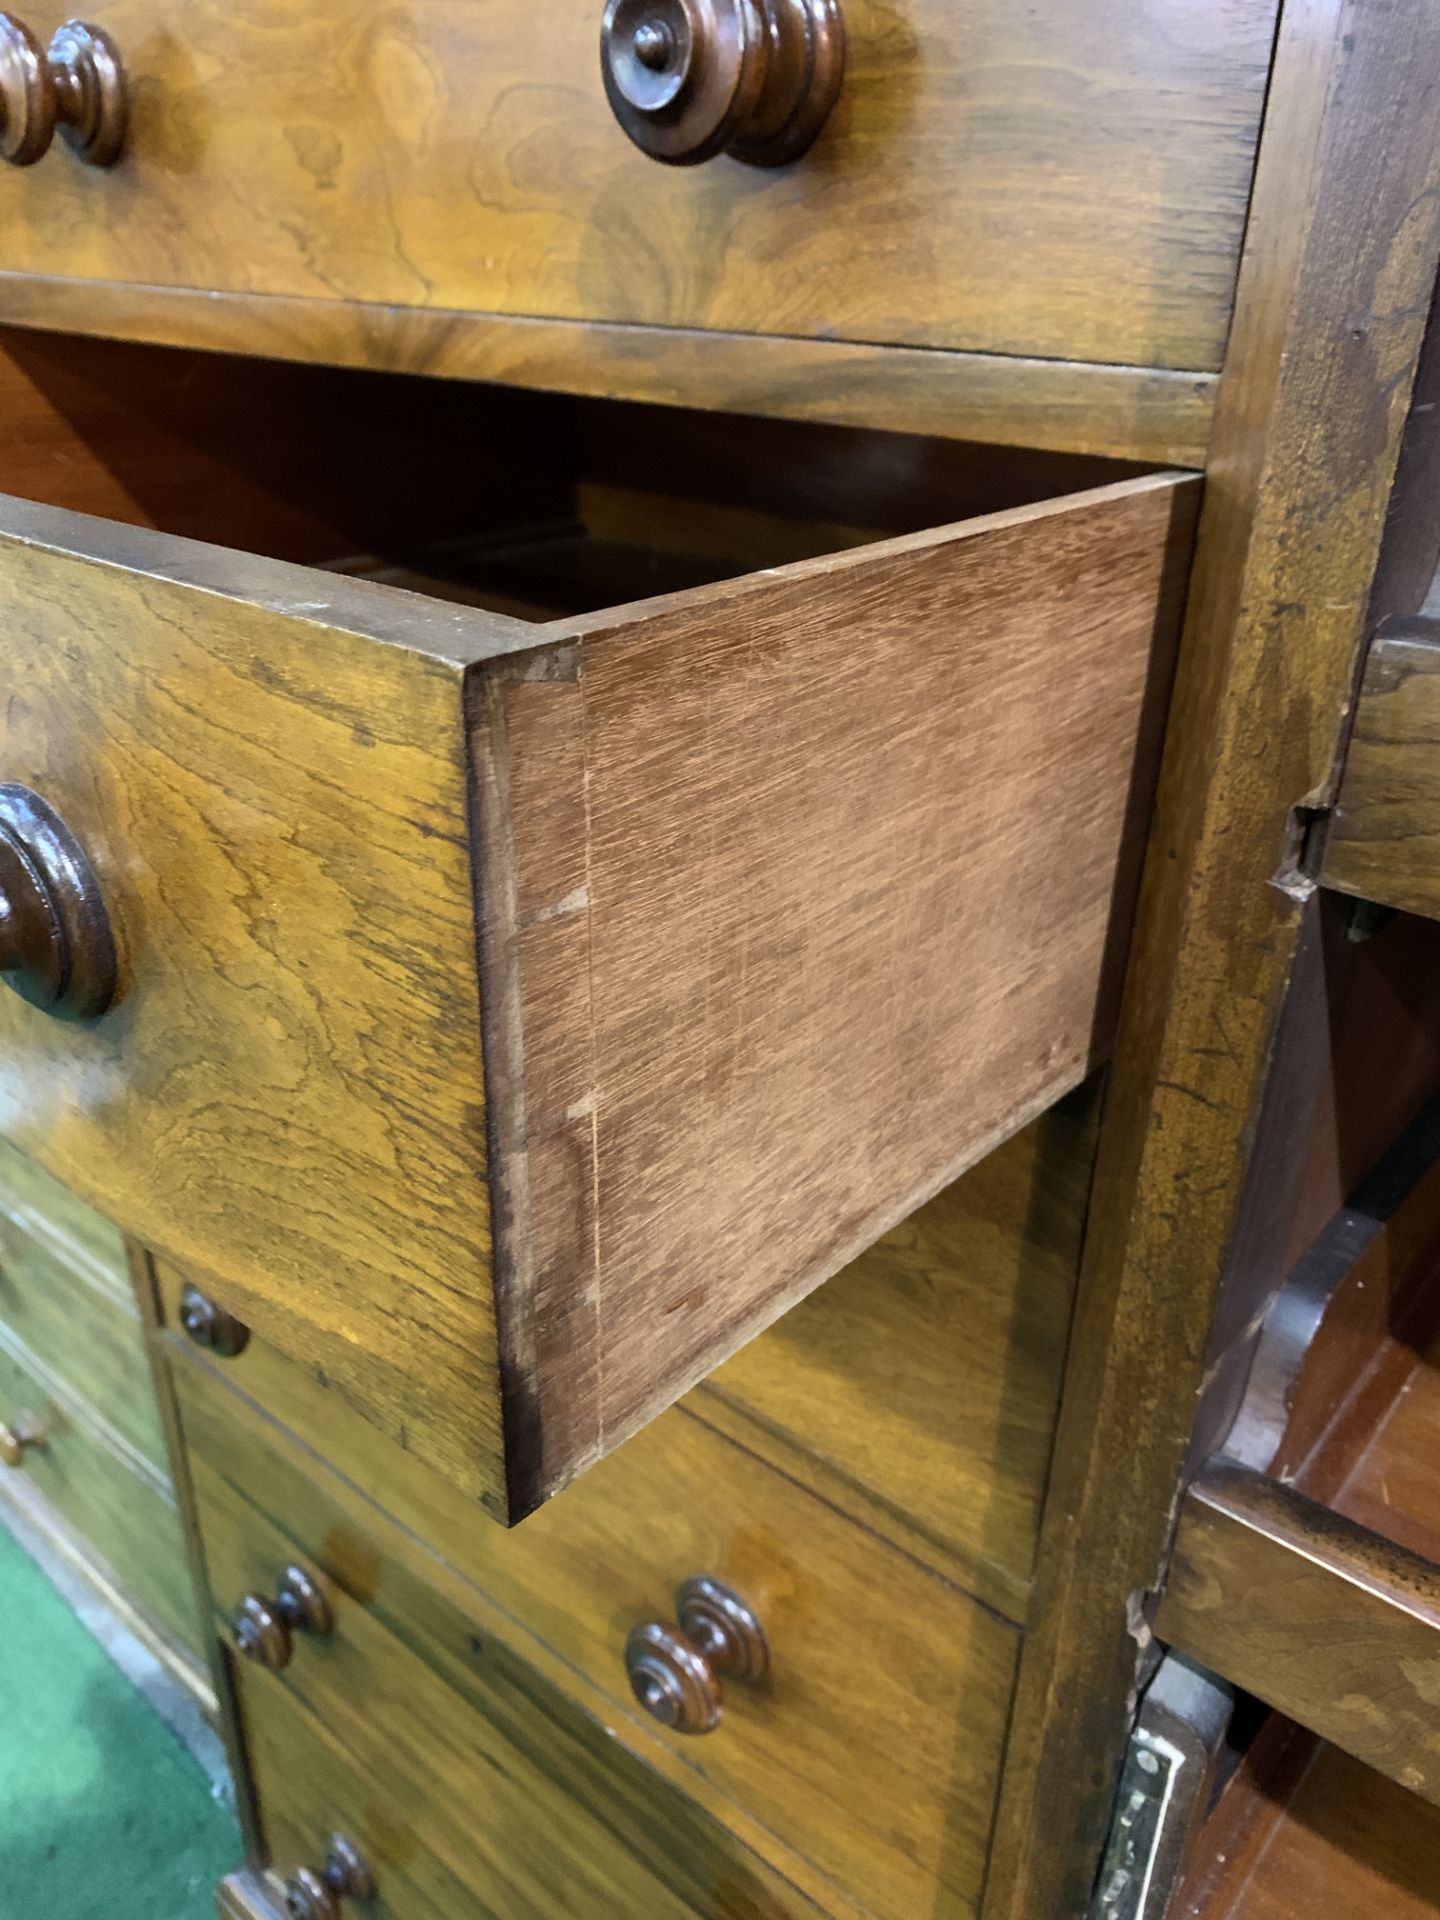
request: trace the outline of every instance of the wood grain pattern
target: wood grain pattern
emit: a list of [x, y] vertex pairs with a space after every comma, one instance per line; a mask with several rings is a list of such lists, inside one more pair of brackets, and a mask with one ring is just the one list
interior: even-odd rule
[[182, 1558], [202, 1628], [200, 1651], [215, 1707], [214, 1718], [230, 1770], [236, 1816], [247, 1858], [260, 1857], [259, 1823], [243, 1745], [230, 1661], [210, 1625], [212, 1605], [200, 1536], [193, 1489], [162, 1318], [162, 1306], [154, 1258], [136, 1243], [127, 1241], [126, 1251], [134, 1296], [144, 1325], [156, 1407], [162, 1424], [170, 1466], [171, 1490], [177, 1511]]
[[668, 170], [639, 155], [614, 122], [603, 94], [598, 54], [600, 8], [565, 0], [417, 1], [400, 17], [378, 0], [329, 0], [298, 13], [283, 0], [260, 0], [241, 11], [218, 0], [179, 0], [158, 32], [143, 0], [100, 0], [94, 16], [122, 46], [138, 102], [126, 159], [103, 175], [63, 161], [6, 181], [3, 262], [11, 271], [502, 313], [917, 345], [1204, 370], [1217, 366], [1226, 330], [1276, 14], [1273, 1], [1111, 0], [1081, 11], [1056, 0], [1019, 13], [999, 0], [847, 0], [849, 63], [844, 96], [823, 141], [801, 165], [766, 174], [728, 161]]
[[1219, 1459], [1207, 1466], [1186, 1494], [1156, 1629], [1163, 1640], [1433, 1803], [1440, 1800], [1440, 1745], [1434, 1708], [1440, 1693], [1440, 1568], [1276, 1480]]
[[[403, 1588], [402, 1618], [428, 1619], [432, 1592], [442, 1597], [449, 1618], [458, 1610], [485, 1641], [497, 1637], [593, 1719], [622, 1730], [626, 1746], [655, 1774], [721, 1824], [750, 1851], [770, 1858], [779, 1844], [768, 1826], [755, 1821], [688, 1764], [685, 1747], [636, 1714], [627, 1689], [619, 1688], [623, 1712], [615, 1713], [616, 1681], [608, 1637], [600, 1661], [608, 1686], [598, 1687], [568, 1658], [533, 1633], [524, 1546], [533, 1526], [505, 1533], [477, 1524], [473, 1510], [453, 1486], [393, 1445], [379, 1430], [347, 1410], [300, 1368], [256, 1337], [238, 1359], [218, 1363], [201, 1355], [173, 1331], [181, 1277], [161, 1263], [155, 1267], [157, 1313], [163, 1327], [154, 1344], [176, 1414], [176, 1458], [187, 1460], [184, 1487], [190, 1487], [188, 1457], [175, 1389], [212, 1396], [207, 1428], [242, 1441], [248, 1431], [263, 1440], [268, 1479], [299, 1458], [304, 1483], [297, 1497], [290, 1477], [270, 1504], [295, 1501], [297, 1515], [312, 1511], [316, 1458], [328, 1462], [323, 1484], [332, 1499], [353, 1500], [346, 1488], [369, 1490], [357, 1511], [366, 1530], [380, 1529], [396, 1546], [388, 1562], [390, 1579]], [[791, 1854], [783, 1870], [791, 1884], [845, 1920], [864, 1919], [807, 1861]], [[508, 1578], [509, 1554], [495, 1558], [484, 1545], [491, 1533], [522, 1549]], [[534, 1574], [542, 1596], [553, 1571], [542, 1554]], [[581, 1486], [569, 1498], [585, 1502], [589, 1487]], [[277, 1408], [291, 1432], [272, 1424]], [[586, 1595], [580, 1617], [594, 1615]], [[226, 1686], [235, 1662], [225, 1661]]]
[[1146, 1634], [1136, 1618], [1159, 1578], [1214, 1306], [1240, 1222], [1251, 1142], [1302, 922], [1306, 887], [1273, 884], [1293, 867], [1293, 807], [1327, 799], [1368, 620], [1414, 609], [1368, 604], [1440, 253], [1440, 127], [1416, 75], [1440, 65], [1440, 17], [1420, 0], [1381, 12], [1321, 0], [1283, 12], [1225, 376], [1222, 381], [1172, 718], [1100, 1151], [1052, 1484], [1041, 1540], [1034, 1630], [1026, 1640], [986, 1920], [1058, 1920], [1086, 1910]]
[[455, 631], [422, 608], [431, 651], [346, 634], [341, 603], [383, 618], [393, 600], [404, 641], [406, 599], [233, 555], [9, 502], [3, 544], [9, 609], [2, 649], [12, 695], [2, 723], [6, 774], [42, 789], [66, 815], [103, 878], [124, 956], [121, 1004], [91, 1028], [64, 1027], [7, 995], [1, 1008], [0, 1130], [131, 1232], [223, 1279], [228, 1300], [326, 1371], [335, 1388], [477, 1493], [503, 1481], [488, 1266], [483, 1120], [458, 668], [437, 654]]
[[[213, 1592], [223, 1613], [296, 1552], [341, 1589], [335, 1642], [305, 1643], [286, 1674], [322, 1716], [334, 1696], [356, 1697], [365, 1712], [393, 1688], [389, 1738], [422, 1744], [430, 1715], [418, 1705], [420, 1679], [402, 1683], [377, 1631], [384, 1626], [442, 1672], [461, 1630], [437, 1615], [438, 1555], [461, 1575], [460, 1605], [482, 1594], [509, 1614], [506, 1636], [552, 1647], [571, 1669], [567, 1690], [591, 1699], [622, 1743], [643, 1754], [657, 1738], [670, 1746], [677, 1780], [706, 1804], [735, 1809], [872, 1913], [901, 1919], [947, 1901], [967, 1912], [977, 1903], [1017, 1642], [1013, 1630], [678, 1409], [595, 1470], [583, 1486], [512, 1533], [464, 1525], [453, 1494], [434, 1482], [402, 1516], [431, 1549], [414, 1568], [394, 1526], [341, 1485], [314, 1477], [311, 1429], [304, 1450], [263, 1425], [247, 1402], [218, 1383], [233, 1371], [177, 1356], [174, 1368]], [[699, 1740], [657, 1734], [631, 1699], [622, 1654], [630, 1626], [670, 1616], [679, 1580], [703, 1571], [734, 1585], [762, 1617], [772, 1650], [772, 1677], [764, 1688], [730, 1687], [721, 1729]]]
[[1255, 1831], [1254, 1842], [1223, 1858], [1218, 1873], [1175, 1908], [1175, 1920], [1292, 1920], [1295, 1914], [1321, 1910], [1333, 1920], [1431, 1920], [1440, 1909], [1440, 1819], [1432, 1809], [1378, 1773], [1333, 1747], [1321, 1746], [1296, 1783], [1277, 1778], [1273, 1769], [1243, 1772], [1229, 1791], [1247, 1799], [1248, 1823], [1237, 1809], [1234, 1825]]
[[[342, 1833], [359, 1847], [376, 1877], [376, 1893], [360, 1910], [377, 1920], [548, 1920], [567, 1911], [616, 1920], [813, 1920], [822, 1911], [711, 1823], [663, 1790], [542, 1683], [496, 1649], [467, 1662], [480, 1672], [461, 1696], [422, 1670], [365, 1667], [369, 1713], [358, 1703], [328, 1702], [322, 1715], [307, 1712], [285, 1682], [258, 1670], [240, 1675], [249, 1753], [277, 1878], [303, 1864], [322, 1867], [332, 1833]], [[379, 1744], [372, 1732], [394, 1718], [390, 1687], [408, 1683], [430, 1713], [425, 1740]]]
[[[147, 1245], [172, 1257], [383, 1429], [512, 1520], [552, 1494], [1105, 1057], [1133, 890], [1133, 825], [1145, 812], [1197, 489], [1160, 475], [864, 547], [624, 609], [541, 627], [11, 501], [0, 524], [14, 613], [0, 654], [23, 689], [3, 724], [6, 773], [44, 791], [86, 845], [112, 900], [125, 969], [120, 1005], [92, 1028], [63, 1028], [15, 1002], [0, 1009], [0, 1127]], [[1062, 770], [1077, 797], [1056, 835], [1051, 794]], [[487, 1179], [500, 1221], [492, 1283]], [[472, 933], [472, 880], [481, 906], [480, 978]]]
[[1391, 623], [1377, 634], [1368, 654], [1339, 791], [1328, 828], [1321, 877], [1325, 885], [1409, 912], [1440, 918], [1440, 655], [1440, 617]]
[[[1195, 497], [1161, 476], [1002, 515], [575, 624], [577, 646], [487, 669], [473, 709], [485, 897], [495, 904], [483, 933], [489, 1084], [504, 1235], [497, 1275], [513, 1428], [511, 1507], [561, 1486], [1078, 1080], [1106, 1053], [1129, 916], [1136, 823], [1145, 817]], [[539, 804], [536, 769], [584, 761], [585, 830], [564, 797]], [[1053, 794], [1064, 781], [1067, 831], [1055, 832]]]
[[1026, 1620], [1041, 1502], [1049, 1468], [1099, 1108], [1099, 1085], [1092, 1082], [1000, 1147], [726, 1363], [685, 1403], [915, 1556], [937, 1566], [1019, 1625]]
[[129, 341], [471, 382], [905, 432], [1182, 467], [1204, 464], [1217, 380], [1210, 373], [718, 331], [526, 318], [357, 302], [59, 279], [0, 271], [0, 321], [11, 326], [118, 337]]
[[[1026, 1128], [761, 1335], [683, 1403], [692, 1413], [926, 1567], [947, 1576], [1018, 1625], [1025, 1620], [1037, 1508], [1046, 1469], [1097, 1115], [1099, 1087], [1093, 1083]], [[213, 1363], [216, 1374], [255, 1401], [420, 1537], [447, 1544], [443, 1550], [525, 1618], [552, 1587], [551, 1565], [591, 1499], [586, 1485], [571, 1490], [555, 1519], [529, 1523], [514, 1551], [472, 1560], [465, 1503], [266, 1340], [254, 1334], [242, 1355]], [[181, 1271], [161, 1261], [156, 1269], [161, 1317], [181, 1351], [194, 1351], [179, 1330]], [[641, 1478], [651, 1451], [643, 1436], [621, 1453]], [[620, 1467], [627, 1477], [616, 1500], [643, 1499]], [[605, 1508], [609, 1478], [603, 1474], [594, 1498]], [[601, 1648], [607, 1682], [619, 1678]]]

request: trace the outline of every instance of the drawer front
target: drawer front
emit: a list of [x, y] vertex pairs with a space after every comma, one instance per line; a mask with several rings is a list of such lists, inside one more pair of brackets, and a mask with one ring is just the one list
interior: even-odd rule
[[61, 1256], [52, 1237], [27, 1230], [15, 1217], [0, 1214], [0, 1345], [32, 1357], [72, 1395], [82, 1400], [162, 1477], [169, 1470], [143, 1332], [134, 1299], [115, 1293], [112, 1278], [89, 1264]]
[[[284, 1678], [249, 1669], [239, 1675], [239, 1704], [263, 1840], [276, 1878], [286, 1882], [301, 1869], [323, 1873], [335, 1835], [343, 1837], [359, 1854], [375, 1890], [352, 1908], [370, 1920], [550, 1920], [569, 1914], [600, 1920], [816, 1920], [820, 1911], [714, 1824], [696, 1815], [521, 1666], [491, 1658], [485, 1678], [463, 1692], [449, 1690], [419, 1662], [380, 1646], [336, 1658], [336, 1692], [291, 1687]], [[426, 1715], [423, 1737], [410, 1724], [410, 1709]], [[353, 1703], [337, 1692], [349, 1683], [358, 1690]]]
[[[332, 1615], [325, 1633], [295, 1631], [287, 1662], [277, 1670], [237, 1657], [233, 1663], [262, 1833], [277, 1872], [323, 1863], [330, 1835], [341, 1832], [362, 1849], [378, 1884], [366, 1914], [540, 1920], [571, 1912], [608, 1920], [807, 1920], [819, 1911], [810, 1899], [674, 1785], [659, 1777], [510, 1649], [495, 1609], [349, 1490], [188, 1367], [178, 1366], [177, 1382], [218, 1632], [228, 1639], [228, 1601], [247, 1591], [273, 1595], [279, 1570], [296, 1560], [320, 1583]], [[832, 1910], [850, 1920], [852, 1908], [839, 1898]]]
[[[633, 1699], [626, 1669], [627, 1636], [641, 1624], [671, 1622], [681, 1581], [709, 1575], [740, 1595], [759, 1618], [770, 1648], [768, 1677], [752, 1684], [724, 1682], [720, 1725], [697, 1737], [660, 1732], [679, 1777], [738, 1809], [870, 1912], [902, 1919], [941, 1906], [971, 1912], [979, 1897], [1019, 1635], [969, 1598], [855, 1525], [684, 1411], [675, 1409], [598, 1469], [585, 1486], [509, 1535], [467, 1527], [453, 1508], [405, 1515], [466, 1580], [569, 1666], [624, 1740], [644, 1746], [655, 1730]], [[222, 1610], [232, 1611], [247, 1590], [268, 1591], [288, 1558], [298, 1557], [340, 1592], [335, 1635], [297, 1645], [289, 1671], [297, 1688], [322, 1690], [347, 1614], [362, 1605], [370, 1617], [347, 1630], [362, 1638], [416, 1603], [394, 1593], [380, 1516], [318, 1484], [287, 1441], [264, 1445], [258, 1414], [208, 1369], [176, 1354], [176, 1375], [212, 1589]], [[366, 1484], [383, 1485], [377, 1461]]]
[[16, 1431], [39, 1433], [41, 1443], [27, 1448], [20, 1467], [0, 1468], [0, 1474], [21, 1473], [99, 1557], [124, 1594], [180, 1647], [199, 1657], [200, 1625], [179, 1516], [167, 1482], [149, 1463], [127, 1454], [95, 1421], [93, 1415], [59, 1386], [0, 1346], [0, 1419]]
[[[13, 501], [0, 508], [6, 618], [0, 668], [18, 688], [0, 723], [0, 771], [55, 807], [87, 853], [109, 911], [120, 962], [113, 1006], [80, 1023], [0, 995], [0, 1131], [141, 1241], [175, 1260], [380, 1429], [511, 1521], [569, 1483], [962, 1170], [1075, 1085], [1108, 1050], [1197, 495], [1193, 482], [1162, 474], [567, 620], [524, 622]], [[1077, 797], [1057, 832], [1056, 786]]]
[[815, 149], [795, 166], [769, 171], [723, 156], [691, 168], [661, 166], [633, 147], [608, 108], [599, 60], [602, 0], [418, 0], [399, 17], [379, 0], [338, 0], [301, 10], [273, 0], [234, 7], [203, 0], [99, 0], [86, 15], [111, 31], [130, 70], [135, 105], [127, 157], [103, 172], [60, 152], [4, 186], [3, 265], [11, 271], [483, 312], [938, 346], [1059, 359], [1203, 369], [1220, 364], [1274, 29], [1275, 0], [1109, 0], [1084, 8], [1053, 0], [1022, 9], [992, 0], [844, 0], [849, 56], [840, 102]]
[[124, 1241], [120, 1231], [32, 1160], [18, 1153], [6, 1140], [0, 1138], [0, 1211], [32, 1238], [43, 1242], [68, 1264], [106, 1287], [115, 1298], [133, 1302], [134, 1295]]

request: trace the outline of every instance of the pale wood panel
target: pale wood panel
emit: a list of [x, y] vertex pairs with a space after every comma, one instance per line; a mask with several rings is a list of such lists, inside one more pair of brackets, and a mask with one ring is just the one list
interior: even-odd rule
[[[1191, 483], [1160, 475], [582, 622], [574, 649], [498, 665], [480, 682], [475, 741], [490, 917], [483, 928], [497, 1170], [512, 1212], [498, 1276], [509, 1388], [528, 1439], [512, 1449], [512, 1504], [565, 1483], [1083, 1076], [1108, 1050], [1196, 498]], [[584, 754], [585, 851], [573, 809], [528, 803], [537, 770]]]
[[81, 1267], [94, 1285], [107, 1287], [117, 1299], [130, 1300], [132, 1296], [123, 1237], [115, 1227], [32, 1160], [18, 1152], [9, 1142], [0, 1138], [0, 1210], [32, 1237], [47, 1242], [71, 1267]]
[[1425, 618], [1393, 623], [1377, 637], [1368, 655], [1339, 792], [1329, 825], [1321, 877], [1325, 885], [1414, 913], [1440, 918], [1440, 619]]
[[60, 279], [0, 272], [0, 320], [19, 326], [286, 360], [395, 371], [526, 388], [933, 435], [1002, 445], [1191, 467], [1204, 464], [1216, 385], [1215, 374], [917, 348], [880, 347], [840, 341], [505, 316], [295, 297]]
[[[799, 166], [769, 173], [722, 160], [685, 170], [662, 168], [633, 149], [609, 114], [598, 65], [599, 5], [589, 0], [419, 0], [400, 15], [379, 0], [322, 0], [299, 11], [284, 0], [175, 0], [160, 23], [145, 0], [100, 0], [92, 15], [118, 38], [135, 85], [130, 154], [109, 173], [69, 164], [65, 155], [5, 182], [4, 266], [49, 274], [545, 316], [973, 348], [986, 352], [1203, 369], [1220, 363], [1276, 16], [1273, 0], [1108, 0], [1080, 9], [1060, 0], [1018, 10], [1001, 0], [847, 0], [850, 58], [844, 97], [821, 143]], [[47, 34], [61, 13], [43, 5], [30, 17]]]
[[[86, 844], [112, 899], [125, 969], [120, 1003], [92, 1027], [65, 1027], [14, 1001], [1, 1009], [0, 1126], [140, 1239], [179, 1261], [385, 1431], [512, 1520], [572, 1478], [1106, 1057], [1197, 489], [1175, 475], [1143, 478], [544, 628], [13, 501], [5, 508], [7, 579], [17, 604], [0, 653], [26, 691], [5, 715], [6, 772], [42, 789]], [[498, 1191], [501, 1229], [492, 1283], [486, 1177]], [[483, 984], [475, 969], [472, 880], [482, 900]], [[472, 857], [471, 779], [481, 816]]]
[[92, 1408], [163, 1475], [168, 1469], [140, 1320], [133, 1299], [118, 1297], [106, 1284], [97, 1284], [92, 1267], [75, 1265], [57, 1256], [49, 1242], [31, 1236], [12, 1219], [0, 1216], [0, 1342], [30, 1354]]
[[42, 790], [88, 850], [109, 899], [122, 957], [122, 997], [101, 1020], [77, 1028], [0, 995], [0, 1130], [136, 1236], [222, 1278], [227, 1299], [327, 1373], [335, 1389], [476, 1493], [502, 1484], [488, 1244], [483, 1117], [458, 667], [435, 655], [343, 630], [343, 607], [417, 626], [453, 643], [478, 616], [438, 623], [424, 602], [9, 501], [2, 548], [8, 605], [0, 661], [12, 688], [0, 729], [6, 776]]
[[12, 1424], [23, 1415], [31, 1416], [43, 1432], [45, 1445], [27, 1450], [21, 1469], [0, 1469], [0, 1473], [23, 1475], [28, 1485], [73, 1528], [113, 1583], [172, 1639], [196, 1655], [202, 1643], [198, 1599], [191, 1585], [176, 1508], [163, 1476], [122, 1444], [54, 1379], [0, 1346], [0, 1418]]
[[[642, 1751], [656, 1735], [630, 1697], [622, 1651], [631, 1625], [672, 1616], [674, 1587], [691, 1573], [709, 1572], [743, 1592], [763, 1619], [772, 1650], [773, 1675], [763, 1688], [728, 1687], [722, 1727], [701, 1739], [662, 1735], [691, 1790], [733, 1805], [873, 1912], [901, 1920], [949, 1901], [966, 1911], [978, 1899], [1017, 1644], [1013, 1629], [678, 1409], [595, 1470], [583, 1485], [512, 1533], [465, 1524], [454, 1495], [437, 1482], [386, 1482], [383, 1460], [349, 1453], [343, 1431], [301, 1425], [307, 1450], [339, 1444], [341, 1460], [387, 1500], [437, 1557], [422, 1583], [434, 1584], [442, 1559], [511, 1615], [515, 1628], [553, 1648], [590, 1687], [620, 1740]], [[430, 1620], [439, 1601], [404, 1570], [395, 1530], [357, 1494], [315, 1478], [302, 1454], [202, 1363], [177, 1355], [175, 1370], [213, 1592], [222, 1612], [273, 1575], [292, 1543], [347, 1594], [356, 1648], [372, 1630], [354, 1618], [361, 1604], [433, 1664], [461, 1635]], [[321, 1694], [364, 1692], [340, 1651], [319, 1642], [297, 1648], [293, 1684]], [[423, 1739], [425, 1720], [398, 1690], [394, 1712], [417, 1719], [408, 1739]], [[245, 1380], [249, 1351], [224, 1373]]]

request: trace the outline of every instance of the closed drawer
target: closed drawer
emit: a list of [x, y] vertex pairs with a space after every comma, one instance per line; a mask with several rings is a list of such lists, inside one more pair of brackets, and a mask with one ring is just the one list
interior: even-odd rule
[[41, 1241], [70, 1267], [103, 1285], [115, 1298], [133, 1301], [134, 1296], [124, 1240], [121, 1232], [33, 1161], [20, 1154], [6, 1141], [0, 1138], [0, 1213], [21, 1228], [30, 1238]]
[[[486, 1660], [485, 1676], [454, 1692], [416, 1663], [402, 1661], [395, 1671], [355, 1670], [361, 1694], [353, 1704], [327, 1696], [308, 1709], [285, 1680], [251, 1670], [240, 1675], [239, 1702], [264, 1843], [277, 1880], [289, 1883], [302, 1868], [323, 1875], [336, 1835], [356, 1850], [374, 1892], [339, 1909], [375, 1920], [551, 1920], [569, 1914], [602, 1920], [814, 1920], [823, 1912], [714, 1823], [690, 1809], [532, 1675], [500, 1655]], [[392, 1689], [404, 1687], [430, 1714], [424, 1738], [391, 1747], [375, 1738], [375, 1728], [391, 1724]]]
[[280, 1570], [297, 1559], [323, 1592], [331, 1615], [325, 1632], [296, 1629], [282, 1667], [236, 1658], [233, 1662], [262, 1831], [278, 1872], [323, 1861], [330, 1834], [340, 1831], [361, 1847], [375, 1874], [379, 1913], [495, 1915], [497, 1920], [545, 1920], [572, 1911], [600, 1919], [794, 1920], [823, 1911], [859, 1917], [849, 1900], [740, 1816], [727, 1821], [634, 1754], [509, 1645], [510, 1622], [440, 1560], [254, 1415], [242, 1400], [182, 1363], [175, 1369], [218, 1632], [227, 1640], [234, 1600], [248, 1590], [273, 1595]]
[[[0, 261], [11, 272], [451, 310], [944, 347], [1112, 364], [1215, 369], [1223, 348], [1277, 9], [1275, 0], [1110, 0], [1085, 8], [1054, 0], [1019, 9], [1001, 0], [843, 0], [849, 59], [838, 104], [816, 147], [796, 165], [769, 171], [723, 156], [691, 168], [661, 166], [631, 145], [608, 107], [599, 56], [602, 1], [418, 0], [399, 15], [378, 0], [296, 9], [279, 0], [229, 7], [202, 0], [98, 0], [86, 15], [113, 34], [130, 73], [133, 107], [128, 152], [115, 169], [86, 168], [62, 150], [3, 184]], [[703, 0], [705, 20], [734, 15], [728, 0]]]
[[[11, 500], [0, 511], [7, 705], [0, 727], [0, 774], [40, 794], [89, 855], [120, 955], [115, 1003], [96, 1019], [64, 1022], [8, 994], [0, 1005], [0, 1129], [127, 1230], [215, 1288], [219, 1299], [403, 1445], [512, 1520], [564, 1486], [956, 1173], [1076, 1083], [1108, 1047], [1196, 496], [1189, 478], [1161, 474], [888, 539], [712, 498], [695, 503], [674, 550], [664, 492], [579, 487], [579, 531], [502, 542], [471, 496], [479, 541], [403, 567], [368, 563], [407, 591]], [[656, 430], [639, 408], [609, 423], [634, 444]], [[597, 504], [627, 519], [623, 538], [582, 518]], [[831, 489], [823, 454], [795, 474]], [[904, 460], [944, 467], [922, 444], [903, 443]], [[815, 557], [744, 571], [779, 549]], [[636, 601], [677, 576], [707, 583]]]
[[179, 1647], [195, 1654], [200, 1646], [200, 1624], [179, 1517], [167, 1480], [149, 1461], [134, 1453], [83, 1404], [37, 1367], [26, 1366], [0, 1344], [0, 1420], [16, 1434], [35, 1436], [17, 1467], [0, 1467], [0, 1475], [21, 1474], [94, 1552], [124, 1594]]
[[[672, 1773], [693, 1795], [766, 1832], [869, 1912], [905, 1920], [919, 1911], [973, 1911], [979, 1898], [1018, 1644], [1017, 1630], [679, 1408], [623, 1448], [566, 1500], [514, 1534], [477, 1533], [441, 1504], [423, 1522], [437, 1555], [430, 1578], [505, 1608], [517, 1628], [563, 1661], [573, 1688], [637, 1751], [661, 1742]], [[406, 1635], [405, 1615], [422, 1607], [395, 1566], [394, 1530], [357, 1495], [305, 1468], [307, 1456], [205, 1367], [177, 1354], [174, 1366], [212, 1592], [228, 1616], [248, 1591], [271, 1593], [282, 1568], [296, 1557], [336, 1595], [334, 1633], [323, 1639], [297, 1634], [287, 1676], [318, 1712], [336, 1691], [378, 1717], [369, 1738], [392, 1748], [424, 1740], [430, 1709], [400, 1688], [380, 1707], [345, 1647], [375, 1645], [378, 1626]], [[747, 1683], [723, 1680], [720, 1724], [698, 1736], [657, 1727], [636, 1703], [627, 1674], [627, 1640], [635, 1627], [673, 1621], [678, 1586], [706, 1575], [740, 1596], [758, 1618], [769, 1648], [767, 1676]], [[379, 1465], [368, 1486], [384, 1487]]]
[[31, 1217], [28, 1226], [12, 1215], [0, 1214], [0, 1346], [33, 1358], [73, 1396], [79, 1398], [162, 1476], [167, 1472], [166, 1454], [143, 1332], [133, 1295], [116, 1292], [113, 1277], [72, 1250], [67, 1258], [56, 1239]]

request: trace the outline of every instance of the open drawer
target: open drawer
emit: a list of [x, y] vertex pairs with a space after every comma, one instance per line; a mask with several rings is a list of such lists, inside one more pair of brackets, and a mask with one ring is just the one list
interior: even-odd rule
[[1094, 464], [997, 462], [979, 449], [489, 394], [485, 390], [141, 352], [113, 367], [96, 343], [16, 344], [11, 372], [31, 417], [0, 513], [0, 780], [35, 790], [92, 864], [119, 956], [114, 1003], [79, 1022], [0, 995], [0, 1130], [401, 1442], [512, 1520], [563, 1485], [1087, 1071], [1108, 1046], [1198, 489], [1176, 473], [1094, 485]]

